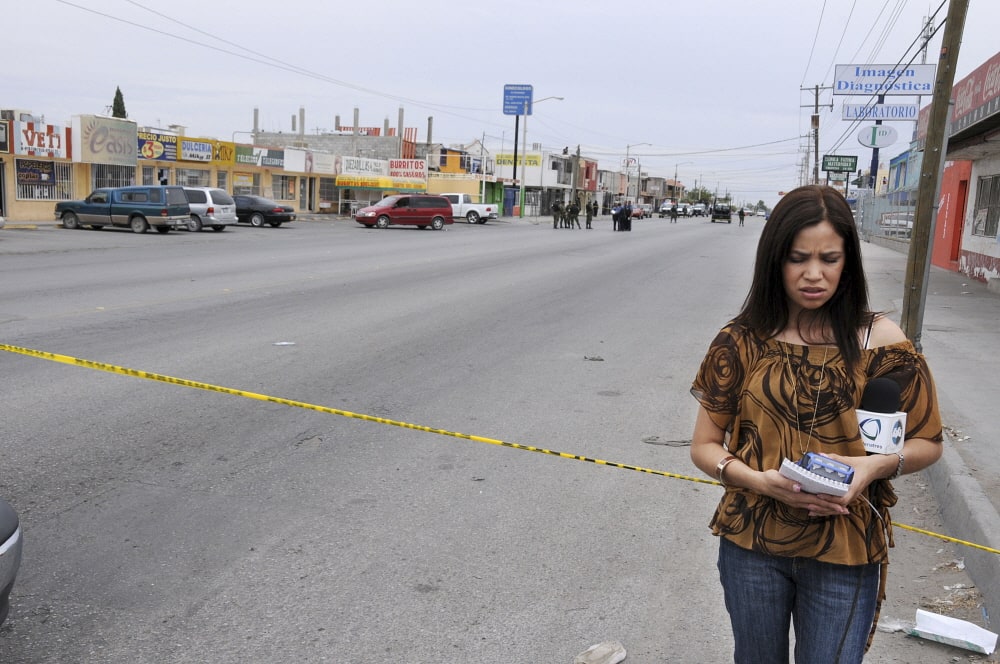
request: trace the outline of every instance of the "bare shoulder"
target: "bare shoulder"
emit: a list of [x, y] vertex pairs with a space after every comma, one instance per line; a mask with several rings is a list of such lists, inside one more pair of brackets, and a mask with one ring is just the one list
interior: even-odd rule
[[884, 346], [906, 341], [907, 337], [900, 327], [893, 321], [884, 315], [876, 316], [872, 329], [869, 345], [872, 348]]

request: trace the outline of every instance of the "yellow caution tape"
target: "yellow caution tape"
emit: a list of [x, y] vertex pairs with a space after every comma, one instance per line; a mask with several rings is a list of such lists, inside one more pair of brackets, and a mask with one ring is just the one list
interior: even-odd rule
[[[703, 484], [722, 486], [718, 481], [599, 459], [527, 445], [404, 422], [338, 409], [180, 378], [42, 351], [0, 343], [0, 350], [76, 366], [112, 373], [221, 393], [367, 421], [494, 445], [608, 466]], [[943, 540], [1000, 555], [1000, 550], [899, 523], [894, 521], [894, 526]]]

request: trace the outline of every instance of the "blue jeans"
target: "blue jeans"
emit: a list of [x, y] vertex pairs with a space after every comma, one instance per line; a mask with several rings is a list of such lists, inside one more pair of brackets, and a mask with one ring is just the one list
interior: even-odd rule
[[795, 622], [795, 663], [800, 664], [845, 664], [861, 662], [875, 614], [881, 567], [877, 564], [853, 566], [830, 564], [807, 558], [777, 557], [744, 549], [720, 537], [718, 568], [735, 640], [734, 661], [738, 664], [786, 664], [788, 660], [790, 622]]

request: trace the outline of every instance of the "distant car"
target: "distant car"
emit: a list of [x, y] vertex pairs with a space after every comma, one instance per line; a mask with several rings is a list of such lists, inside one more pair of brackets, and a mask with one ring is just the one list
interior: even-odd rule
[[731, 220], [732, 210], [729, 204], [718, 203], [712, 206], [711, 218], [712, 224], [716, 221], [724, 221], [731, 224], [732, 218]]
[[637, 204], [632, 208], [631, 217], [633, 219], [643, 219], [651, 216], [652, 212], [652, 206], [648, 204]]
[[224, 231], [227, 225], [237, 224], [236, 205], [234, 199], [223, 189], [208, 187], [184, 187], [184, 192], [190, 207], [190, 220], [187, 226], [189, 231], [196, 232], [207, 226], [218, 232]]
[[706, 213], [706, 208], [705, 204], [701, 203], [697, 203], [691, 206], [691, 216], [704, 216]]
[[248, 223], [253, 226], [258, 227], [268, 224], [273, 227], [278, 227], [284, 223], [294, 221], [296, 217], [294, 208], [260, 196], [252, 195], [234, 195], [233, 198], [235, 203], [238, 222], [243, 223]]
[[672, 205], [670, 201], [666, 201], [660, 205], [658, 212], [660, 218], [664, 217], [669, 216], [671, 207]]
[[22, 550], [22, 535], [17, 512], [4, 500], [0, 498], [0, 625], [6, 620], [10, 607], [9, 598], [20, 565]]

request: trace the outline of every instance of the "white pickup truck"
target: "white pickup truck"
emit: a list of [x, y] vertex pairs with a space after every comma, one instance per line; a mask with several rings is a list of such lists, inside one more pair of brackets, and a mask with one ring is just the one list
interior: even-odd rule
[[492, 204], [474, 203], [472, 195], [465, 193], [443, 193], [438, 195], [445, 197], [451, 203], [453, 218], [457, 220], [463, 217], [469, 224], [485, 224], [488, 219], [498, 219], [498, 205]]

